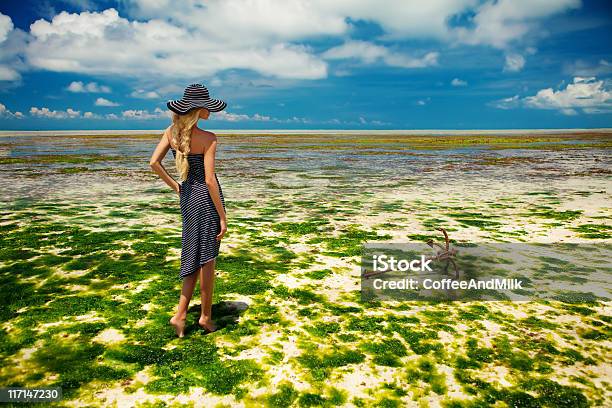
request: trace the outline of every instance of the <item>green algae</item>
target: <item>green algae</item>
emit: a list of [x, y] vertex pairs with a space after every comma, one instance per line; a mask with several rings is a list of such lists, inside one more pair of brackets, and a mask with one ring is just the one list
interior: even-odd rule
[[403, 366], [400, 357], [407, 356], [407, 350], [403, 343], [399, 340], [394, 338], [387, 338], [379, 342], [369, 343], [364, 343], [361, 347], [364, 351], [373, 355], [374, 357], [372, 361], [378, 365], [396, 367]]
[[[543, 228], [560, 228], [574, 238], [610, 239], [605, 212], [560, 211], [576, 192], [559, 190], [504, 192], [496, 202], [481, 203], [413, 197], [401, 199], [372, 193], [371, 185], [400, 186], [409, 193], [417, 180], [394, 174], [382, 181], [380, 175], [347, 174], [347, 165], [325, 166], [324, 173], [297, 179], [322, 181], [323, 186], [316, 192], [293, 180], [275, 179], [295, 174], [279, 166], [272, 179], [262, 178], [257, 169], [238, 169], [234, 175], [228, 163], [226, 171], [230, 243], [218, 258], [213, 315], [220, 330], [207, 336], [197, 329], [199, 288], [188, 314], [187, 338], [177, 340], [167, 322], [178, 299], [180, 282], [177, 278], [180, 246], [179, 212], [173, 194], [166, 186], [156, 187], [143, 177], [136, 184], [126, 178], [120, 181], [135, 191], [127, 200], [124, 191], [94, 198], [17, 198], [0, 206], [0, 285], [4, 303], [0, 311], [0, 384], [29, 386], [63, 384], [67, 406], [80, 394], [86, 396], [135, 378], [136, 373], [147, 368], [151, 381], [122, 387], [124, 393], [142, 392], [164, 396], [191, 392], [192, 387], [203, 387], [206, 394], [232, 395], [235, 401], [273, 406], [331, 406], [352, 403], [357, 406], [406, 406], [406, 397], [421, 405], [433, 398], [445, 406], [606, 406], [610, 392], [582, 372], [605, 365], [605, 342], [609, 341], [611, 319], [600, 300], [585, 292], [578, 300], [562, 294], [557, 302], [514, 304], [507, 302], [450, 304], [415, 302], [360, 302], [351, 256], [359, 256], [363, 242], [410, 235], [413, 239], [442, 241], [437, 231], [428, 235], [407, 229], [416, 222], [425, 232], [444, 225], [457, 247], [471, 227], [485, 238], [514, 240], [535, 237], [529, 230], [512, 228], [523, 222], [536, 222]], [[553, 141], [551, 137], [497, 138], [462, 137], [441, 141], [434, 138], [365, 137], [363, 142], [348, 135], [343, 144], [324, 142], [331, 152], [363, 150], [367, 154], [386, 154], [368, 150], [390, 142], [394, 150], [429, 160], [427, 149], [453, 149], [459, 146], [479, 146], [483, 149], [528, 147], [530, 140]], [[353, 390], [337, 387], [344, 373], [358, 368], [366, 375], [376, 375], [370, 370], [398, 370], [396, 381], [381, 382], [373, 388], [355, 386], [371, 398], [353, 397]], [[68, 157], [36, 164], [36, 173], [44, 169], [73, 178], [82, 173], [109, 181], [113, 172], [98, 171], [81, 164], [72, 167]], [[287, 366], [307, 389], [298, 388], [291, 378], [273, 387], [268, 370], [273, 366]], [[571, 270], [575, 265], [556, 262], [552, 259], [541, 259], [552, 274]], [[119, 331], [125, 338], [115, 344], [94, 340], [108, 329]], [[506, 388], [487, 377], [498, 366], [508, 371]], [[329, 297], [321, 290], [337, 278], [349, 283]], [[299, 142], [270, 136], [279, 152]], [[451, 389], [440, 366], [450, 369], [461, 390]], [[296, 341], [303, 354], [295, 358], [283, 348]], [[489, 325], [499, 325], [499, 333], [485, 345]], [[134, 176], [120, 161], [110, 161], [119, 173]], [[268, 390], [253, 400], [250, 391], [263, 385]], [[229, 305], [237, 298], [248, 303], [243, 310]], [[340, 267], [331, 267], [320, 260], [332, 256]], [[27, 167], [30, 163], [5, 163], [4, 168]], [[266, 188], [265, 181], [294, 188]], [[517, 317], [501, 307], [526, 313], [527, 317]], [[257, 363], [248, 357], [251, 352], [263, 354]], [[557, 143], [537, 150], [567, 148]], [[262, 345], [269, 336], [275, 336], [273, 346]], [[89, 162], [108, 170], [95, 156]], [[296, 150], [321, 151], [301, 144]], [[96, 400], [86, 398], [85, 405], [97, 406]], [[167, 405], [160, 400], [140, 405]], [[284, 286], [295, 277], [299, 285]], [[31, 358], [20, 357], [31, 347]], [[465, 398], [446, 398], [452, 392]], [[69, 370], [69, 359], [77, 369]]]
[[589, 223], [587, 224], [583, 224], [576, 227], [569, 228], [572, 230], [577, 232], [580, 237], [591, 239], [608, 239], [612, 238], [612, 226], [604, 224], [597, 224]]
[[85, 163], [106, 162], [112, 160], [118, 161], [120, 160], [124, 160], [124, 157], [99, 154], [65, 154], [59, 155], [52, 154], [46, 155], [42, 155], [14, 157], [0, 157], [0, 165], [17, 164], [28, 164], [32, 165], [41, 164], [50, 164], [65, 163], [76, 164]]
[[310, 244], [323, 244], [326, 249], [323, 253], [327, 255], [336, 257], [359, 256], [362, 252], [362, 246], [366, 241], [381, 240], [385, 240], [391, 238], [391, 234], [379, 234], [375, 231], [369, 231], [363, 230], [354, 225], [349, 225], [341, 230], [338, 236], [334, 237], [327, 237], [321, 236], [313, 238], [306, 242]]
[[326, 353], [307, 351], [297, 357], [297, 361], [303, 366], [309, 370], [310, 374], [315, 381], [321, 381], [329, 377], [333, 369], [336, 368], [363, 362], [365, 358], [364, 354], [356, 350], [346, 349], [337, 349]]
[[445, 376], [438, 371], [435, 363], [432, 359], [425, 357], [421, 357], [413, 364], [406, 367], [406, 378], [407, 382], [416, 386], [421, 382], [427, 385], [424, 391], [426, 395], [429, 391], [429, 389], [437, 394], [442, 395], [446, 393], [447, 389]]
[[277, 385], [277, 392], [267, 397], [267, 406], [274, 408], [281, 408], [290, 407], [298, 397], [299, 393], [293, 386], [290, 382], [285, 382]]
[[569, 210], [561, 211], [550, 209], [543, 208], [539, 207], [541, 208], [536, 210], [531, 215], [538, 217], [561, 221], [570, 221], [578, 218], [582, 215], [583, 211], [581, 210]]
[[329, 226], [329, 221], [322, 219], [314, 219], [309, 221], [299, 222], [282, 222], [276, 223], [271, 226], [271, 229], [282, 233], [290, 235], [301, 236], [309, 234], [317, 234], [322, 232], [326, 229], [324, 227]]

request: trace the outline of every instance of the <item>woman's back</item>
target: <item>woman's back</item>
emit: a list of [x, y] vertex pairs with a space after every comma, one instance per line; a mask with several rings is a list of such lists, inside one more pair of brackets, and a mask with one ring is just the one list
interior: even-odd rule
[[[207, 132], [195, 127], [192, 130], [190, 146], [190, 152], [187, 157], [189, 169], [186, 182], [198, 182], [202, 183], [205, 182], [204, 157], [204, 154], [210, 145], [211, 137], [217, 137], [211, 132]], [[174, 158], [176, 158], [176, 149], [172, 145], [171, 139], [169, 141]]]
[[[196, 154], [203, 155], [209, 146], [212, 140], [216, 139], [216, 135], [211, 132], [205, 131], [194, 126], [191, 131], [190, 144], [190, 154]], [[168, 139], [172, 150], [176, 150], [172, 143], [172, 139], [170, 135]], [[167, 132], [169, 136], [172, 132]]]

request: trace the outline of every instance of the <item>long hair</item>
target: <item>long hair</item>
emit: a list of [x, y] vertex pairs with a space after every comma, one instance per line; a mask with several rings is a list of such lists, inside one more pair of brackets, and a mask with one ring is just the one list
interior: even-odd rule
[[173, 123], [171, 127], [171, 134], [173, 143], [176, 147], [176, 167], [181, 181], [186, 181], [189, 169], [189, 165], [187, 157], [190, 152], [191, 131], [193, 127], [198, 121], [201, 108], [190, 111], [184, 115], [180, 115], [176, 113], [172, 112], [172, 119]]

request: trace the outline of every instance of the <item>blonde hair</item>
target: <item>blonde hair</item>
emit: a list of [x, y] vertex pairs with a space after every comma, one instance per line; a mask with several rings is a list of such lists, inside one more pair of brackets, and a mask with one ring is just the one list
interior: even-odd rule
[[181, 115], [173, 112], [172, 117], [171, 135], [174, 146], [176, 146], [176, 167], [181, 181], [186, 181], [189, 169], [189, 165], [187, 157], [190, 152], [191, 133], [193, 126], [195, 126], [199, 118], [200, 112], [202, 108], [198, 108], [190, 111], [188, 113]]

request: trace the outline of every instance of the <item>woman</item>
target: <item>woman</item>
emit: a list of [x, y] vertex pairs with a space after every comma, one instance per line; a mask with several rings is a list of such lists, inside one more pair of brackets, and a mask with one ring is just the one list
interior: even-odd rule
[[[214, 281], [215, 258], [218, 256], [220, 243], [227, 229], [227, 224], [223, 194], [214, 170], [217, 139], [214, 133], [200, 129], [196, 125], [199, 119], [208, 119], [210, 112], [218, 112], [226, 108], [227, 104], [223, 101], [211, 98], [205, 86], [198, 84], [191, 84], [186, 88], [182, 99], [167, 102], [167, 106], [172, 112], [172, 125], [165, 131], [150, 160], [151, 168], [179, 195], [182, 218], [182, 242], [181, 261], [179, 277], [184, 280], [176, 314], [170, 319], [170, 323], [175, 329], [177, 336], [183, 337], [187, 312], [198, 275], [200, 279], [201, 303], [201, 314], [198, 324], [209, 332], [215, 331], [216, 327], [212, 321], [212, 296]], [[169, 149], [172, 150], [181, 182], [180, 184], [169, 175], [161, 163]]]

